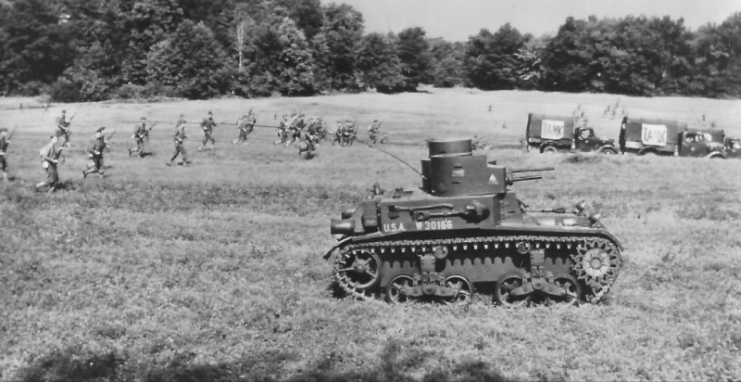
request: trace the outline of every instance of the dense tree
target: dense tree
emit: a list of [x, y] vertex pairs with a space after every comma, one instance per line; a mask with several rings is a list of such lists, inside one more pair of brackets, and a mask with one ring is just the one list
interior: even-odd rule
[[276, 87], [281, 94], [293, 96], [298, 95], [309, 95], [314, 92], [313, 79], [313, 61], [310, 48], [302, 31], [298, 29], [294, 21], [287, 17], [283, 21], [278, 29], [278, 36], [280, 47], [276, 62], [274, 64], [274, 77], [277, 82]]
[[514, 89], [517, 85], [517, 68], [519, 64], [515, 55], [518, 51], [524, 47], [527, 39], [508, 23], [493, 34], [486, 29], [482, 29], [478, 35], [470, 37], [465, 52], [464, 64], [467, 80], [473, 86], [487, 90], [502, 89]]
[[180, 24], [176, 31], [168, 38], [156, 44], [149, 53], [147, 59], [147, 80], [151, 83], [158, 83], [165, 87], [173, 95], [193, 99], [201, 99], [208, 98], [224, 93], [226, 85], [226, 74], [223, 70], [222, 62], [227, 58], [216, 42], [213, 32], [202, 23], [196, 24], [188, 19]]
[[681, 94], [716, 97], [741, 97], [741, 13], [732, 15], [719, 25], [709, 24], [693, 32], [686, 28], [682, 19], [640, 17], [567, 19], [553, 37], [532, 38], [505, 24], [494, 33], [484, 30], [464, 43], [451, 43], [439, 38], [426, 38], [422, 27], [408, 28], [399, 33], [363, 35], [363, 15], [346, 4], [323, 4], [319, 0], [0, 0], [0, 95], [48, 93], [58, 101], [100, 100], [112, 97], [156, 96], [161, 94], [198, 98], [227, 94], [250, 97], [279, 93], [293, 95], [330, 91], [354, 91], [371, 87], [386, 93], [414, 89], [422, 82], [441, 87], [467, 85], [485, 89], [536, 89], [577, 92], [605, 92], [648, 96]]
[[324, 36], [327, 48], [326, 55], [326, 67], [322, 68], [329, 79], [329, 87], [336, 90], [349, 89], [357, 89], [355, 60], [357, 47], [361, 41], [364, 27], [362, 14], [347, 4], [331, 4], [323, 6], [325, 19], [321, 32]]
[[463, 85], [464, 81], [463, 61], [465, 50], [465, 45], [459, 42], [451, 43], [439, 38], [428, 39], [428, 43], [430, 47], [431, 69], [431, 81], [435, 87], [452, 87], [458, 85]]
[[404, 89], [411, 91], [415, 90], [420, 83], [430, 82], [430, 68], [431, 60], [428, 43], [425, 37], [425, 31], [420, 27], [408, 28], [399, 33], [397, 42], [398, 56], [402, 64], [402, 74], [404, 77]]
[[0, 8], [0, 25], [2, 29], [0, 46], [4, 47], [0, 64], [0, 89], [5, 93], [34, 93], [39, 89], [33, 84], [49, 84], [56, 80], [73, 61], [76, 53], [66, 25], [60, 18], [60, 9], [47, 1], [39, 0], [18, 0]]
[[394, 42], [387, 37], [377, 33], [372, 33], [365, 36], [357, 52], [357, 68], [359, 71], [359, 80], [362, 88], [374, 88], [378, 91], [384, 93], [398, 92], [404, 89], [405, 85], [405, 78], [402, 74], [403, 66], [398, 56]]

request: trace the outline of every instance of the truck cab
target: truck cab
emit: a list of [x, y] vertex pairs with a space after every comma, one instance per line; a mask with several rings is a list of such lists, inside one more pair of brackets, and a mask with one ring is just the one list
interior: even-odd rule
[[614, 145], [614, 139], [603, 139], [596, 137], [593, 128], [587, 127], [580, 127], [575, 130], [575, 143], [574, 141], [575, 150], [579, 152], [592, 152], [597, 151], [606, 154], [616, 154], [617, 150]]
[[741, 139], [737, 138], [725, 137], [723, 147], [724, 145], [724, 151], [728, 158], [741, 158]]
[[679, 156], [684, 157], [703, 157], [707, 156], [713, 152], [711, 141], [703, 132], [697, 131], [686, 131], [681, 133], [678, 141], [679, 147]]

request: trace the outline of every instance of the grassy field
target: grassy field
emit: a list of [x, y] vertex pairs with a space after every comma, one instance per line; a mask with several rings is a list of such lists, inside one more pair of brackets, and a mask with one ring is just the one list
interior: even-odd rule
[[[6, 126], [20, 125], [8, 154], [13, 181], [0, 187], [0, 380], [175, 381], [231, 380], [482, 381], [531, 380], [740, 380], [741, 371], [741, 161], [615, 156], [525, 154], [518, 149], [528, 112], [568, 115], [579, 105], [602, 137], [617, 138], [619, 120], [601, 114], [619, 99], [631, 116], [672, 118], [698, 125], [703, 113], [734, 136], [741, 136], [741, 101], [676, 98], [645, 98], [529, 92], [488, 92], [432, 89], [425, 93], [396, 95], [366, 94], [318, 97], [152, 103], [113, 103], [66, 105], [68, 112], [75, 111], [73, 146], [59, 172], [66, 189], [50, 195], [33, 193], [33, 184], [44, 178], [38, 154], [61, 108], [55, 104], [45, 113], [34, 99], [0, 99], [0, 118]], [[542, 181], [516, 185], [515, 190], [532, 208], [569, 207], [583, 199], [602, 214], [605, 225], [623, 242], [625, 265], [606, 303], [554, 310], [545, 307], [511, 310], [495, 307], [486, 296], [478, 296], [467, 309], [421, 304], [398, 306], [344, 299], [333, 287], [330, 264], [320, 257], [335, 243], [329, 232], [329, 217], [337, 217], [342, 206], [358, 203], [375, 180], [386, 188], [420, 186], [418, 176], [390, 157], [362, 145], [339, 149], [322, 143], [314, 160], [302, 160], [295, 149], [272, 146], [275, 130], [257, 129], [246, 146], [228, 144], [237, 135], [234, 125], [216, 127], [216, 149], [196, 153], [202, 135], [196, 125], [189, 126], [192, 167], [165, 167], [173, 148], [169, 136], [179, 113], [196, 122], [212, 109], [216, 119], [232, 122], [250, 107], [257, 112], [259, 124], [275, 124], [274, 116], [296, 110], [319, 115], [332, 122], [339, 118], [355, 119], [364, 126], [378, 117], [393, 141], [414, 143], [429, 138], [481, 135], [495, 145], [489, 157], [511, 167], [555, 165]], [[116, 129], [105, 177], [82, 178], [84, 143], [98, 125]], [[133, 122], [141, 116], [164, 122], [153, 130], [150, 158], [128, 158]], [[384, 147], [416, 167], [427, 152], [421, 145], [391, 145]]]

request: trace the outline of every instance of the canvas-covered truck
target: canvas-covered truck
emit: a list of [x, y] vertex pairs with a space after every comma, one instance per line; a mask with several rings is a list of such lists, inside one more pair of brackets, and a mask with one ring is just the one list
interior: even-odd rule
[[678, 156], [680, 151], [679, 139], [682, 133], [688, 131], [687, 124], [674, 121], [658, 120], [630, 119], [624, 116], [621, 126], [619, 138], [619, 145], [621, 153], [634, 153], [640, 155], [652, 154], [655, 155], [671, 155]]
[[537, 148], [541, 153], [570, 152], [598, 152], [606, 154], [615, 154], [618, 152], [613, 139], [601, 139], [596, 136], [593, 128], [587, 127], [575, 127], [573, 118], [569, 117], [550, 116], [534, 114], [528, 114], [528, 120], [526, 130], [526, 145], [528, 153], [531, 148]]

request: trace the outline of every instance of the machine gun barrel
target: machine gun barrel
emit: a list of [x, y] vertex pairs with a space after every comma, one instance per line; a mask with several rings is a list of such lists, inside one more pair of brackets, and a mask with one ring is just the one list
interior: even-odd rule
[[525, 181], [538, 180], [544, 178], [541, 176], [525, 176], [521, 177], [512, 179], [512, 183], [517, 182]]
[[513, 174], [516, 173], [532, 172], [543, 171], [553, 171], [556, 169], [553, 167], [545, 167], [541, 168], [534, 168], [518, 169], [514, 169], [510, 170]]

